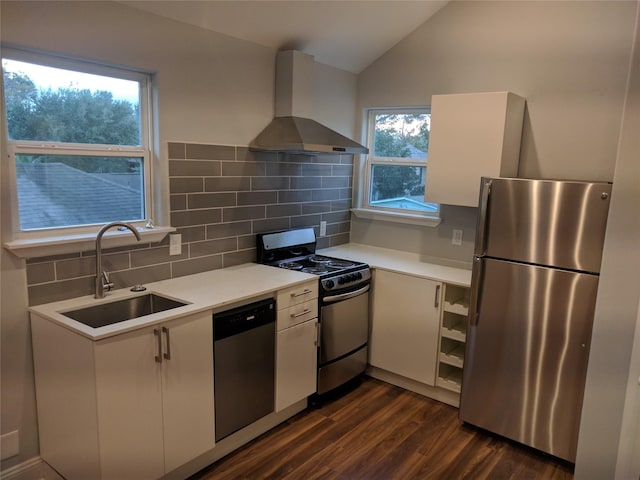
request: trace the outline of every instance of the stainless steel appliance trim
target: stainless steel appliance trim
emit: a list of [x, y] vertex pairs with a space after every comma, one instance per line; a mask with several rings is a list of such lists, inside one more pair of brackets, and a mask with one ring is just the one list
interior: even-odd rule
[[346, 382], [354, 378], [366, 370], [367, 356], [368, 349], [366, 345], [349, 355], [335, 362], [320, 367], [318, 373], [318, 382], [317, 393], [321, 395]]
[[480, 256], [475, 256], [472, 269], [470, 296], [469, 307], [468, 312], [470, 325], [476, 325], [478, 321], [479, 303], [480, 290], [481, 286], [480, 283], [482, 279], [483, 267], [483, 258]]
[[369, 291], [370, 289], [370, 284], [364, 287], [355, 291], [337, 295], [323, 297], [322, 300], [325, 303], [333, 303], [345, 300], [356, 297]]
[[479, 211], [475, 245], [475, 255], [481, 255], [485, 252], [486, 238], [486, 219], [488, 210], [488, 206], [491, 190], [492, 180], [483, 177], [481, 187]]
[[360, 294], [355, 292], [342, 300], [323, 304], [320, 309], [321, 335], [319, 363], [322, 365], [330, 362], [359, 348], [367, 343], [369, 330], [369, 317], [368, 313], [369, 303], [368, 285], [363, 289], [359, 289]]
[[482, 321], [477, 325], [471, 325], [467, 333], [467, 353], [464, 366], [460, 410], [460, 419], [572, 462], [576, 460], [575, 455], [598, 281], [597, 275], [484, 258], [483, 280], [492, 288], [483, 288], [480, 293]]
[[486, 235], [482, 254], [489, 257], [586, 272], [597, 273], [600, 269], [609, 205], [608, 195], [613, 185], [603, 182], [591, 182], [535, 180], [508, 178], [493, 178], [486, 216]]

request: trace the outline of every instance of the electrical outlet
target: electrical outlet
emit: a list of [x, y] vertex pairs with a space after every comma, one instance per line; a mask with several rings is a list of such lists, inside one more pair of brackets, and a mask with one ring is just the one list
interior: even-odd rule
[[0, 438], [0, 444], [1, 460], [15, 456], [19, 454], [19, 433], [17, 430], [2, 435]]
[[326, 236], [326, 230], [327, 222], [325, 221], [321, 221], [320, 224], [320, 236], [322, 237]]
[[453, 229], [452, 239], [451, 241], [452, 245], [456, 245], [458, 246], [462, 245], [463, 231], [464, 230], [458, 229]]
[[181, 244], [181, 234], [170, 234], [169, 239], [170, 237], [169, 254], [172, 255], [179, 255], [182, 253]]

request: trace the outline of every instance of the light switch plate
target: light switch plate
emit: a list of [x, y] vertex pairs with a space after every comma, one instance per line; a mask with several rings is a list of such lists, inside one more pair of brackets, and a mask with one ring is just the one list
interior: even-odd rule
[[320, 235], [321, 237], [326, 236], [326, 232], [327, 222], [325, 221], [321, 221], [320, 224]]
[[170, 237], [169, 254], [172, 255], [179, 255], [182, 253], [181, 248], [182, 244], [181, 239], [181, 234], [170, 234], [169, 239]]
[[453, 232], [451, 244], [459, 246], [462, 245], [463, 230], [459, 229], [453, 229]]

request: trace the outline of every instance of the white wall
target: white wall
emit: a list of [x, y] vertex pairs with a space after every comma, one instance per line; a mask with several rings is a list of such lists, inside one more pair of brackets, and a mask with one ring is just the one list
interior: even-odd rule
[[[376, 106], [428, 105], [433, 94], [460, 93], [509, 90], [527, 98], [519, 177], [600, 180], [612, 181], [634, 23], [635, 2], [624, 1], [554, 2], [452, 1], [409, 36], [394, 47], [358, 76], [358, 109]], [[371, 222], [352, 219], [352, 237], [369, 243], [368, 237], [387, 246], [409, 246], [418, 243], [423, 254], [470, 260], [470, 249], [451, 249], [448, 234], [391, 225], [383, 231]], [[464, 239], [473, 239], [475, 223], [454, 208], [445, 215], [441, 229], [464, 228]]]
[[[5, 44], [127, 67], [152, 73], [157, 89], [159, 143], [166, 151], [166, 141], [178, 142], [247, 145], [273, 117], [275, 50], [176, 22], [113, 2], [31, 2], [2, 0], [1, 5], [1, 40]], [[20, 430], [20, 455], [1, 462], [2, 471], [38, 454], [35, 405], [24, 264], [3, 249], [1, 266], [2, 308], [0, 321], [2, 357], [2, 434], [16, 429]], [[314, 74], [317, 90], [313, 98], [320, 120], [341, 133], [352, 137], [355, 125], [356, 75], [317, 63]], [[167, 159], [160, 157], [158, 166], [166, 173]], [[6, 156], [3, 151], [2, 178], [6, 178]], [[1, 193], [4, 206], [7, 189], [3, 185]]]
[[[640, 366], [637, 362], [640, 354], [636, 343], [635, 364], [631, 363], [633, 357], [634, 333], [639, 318], [640, 280], [640, 216], [638, 212], [640, 200], [640, 25], [637, 22], [634, 59], [632, 64], [619, 144], [597, 301], [581, 424], [575, 475], [576, 480], [615, 478], [621, 480], [640, 478], [639, 450], [634, 438], [640, 412], [640, 387], [637, 382], [640, 374]], [[636, 19], [640, 20], [640, 3]]]

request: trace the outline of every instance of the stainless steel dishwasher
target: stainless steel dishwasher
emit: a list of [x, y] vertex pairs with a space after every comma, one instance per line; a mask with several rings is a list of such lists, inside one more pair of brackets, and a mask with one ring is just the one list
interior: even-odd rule
[[221, 312], [213, 315], [214, 358], [215, 437], [216, 442], [274, 411], [275, 359], [275, 300], [268, 299]]

